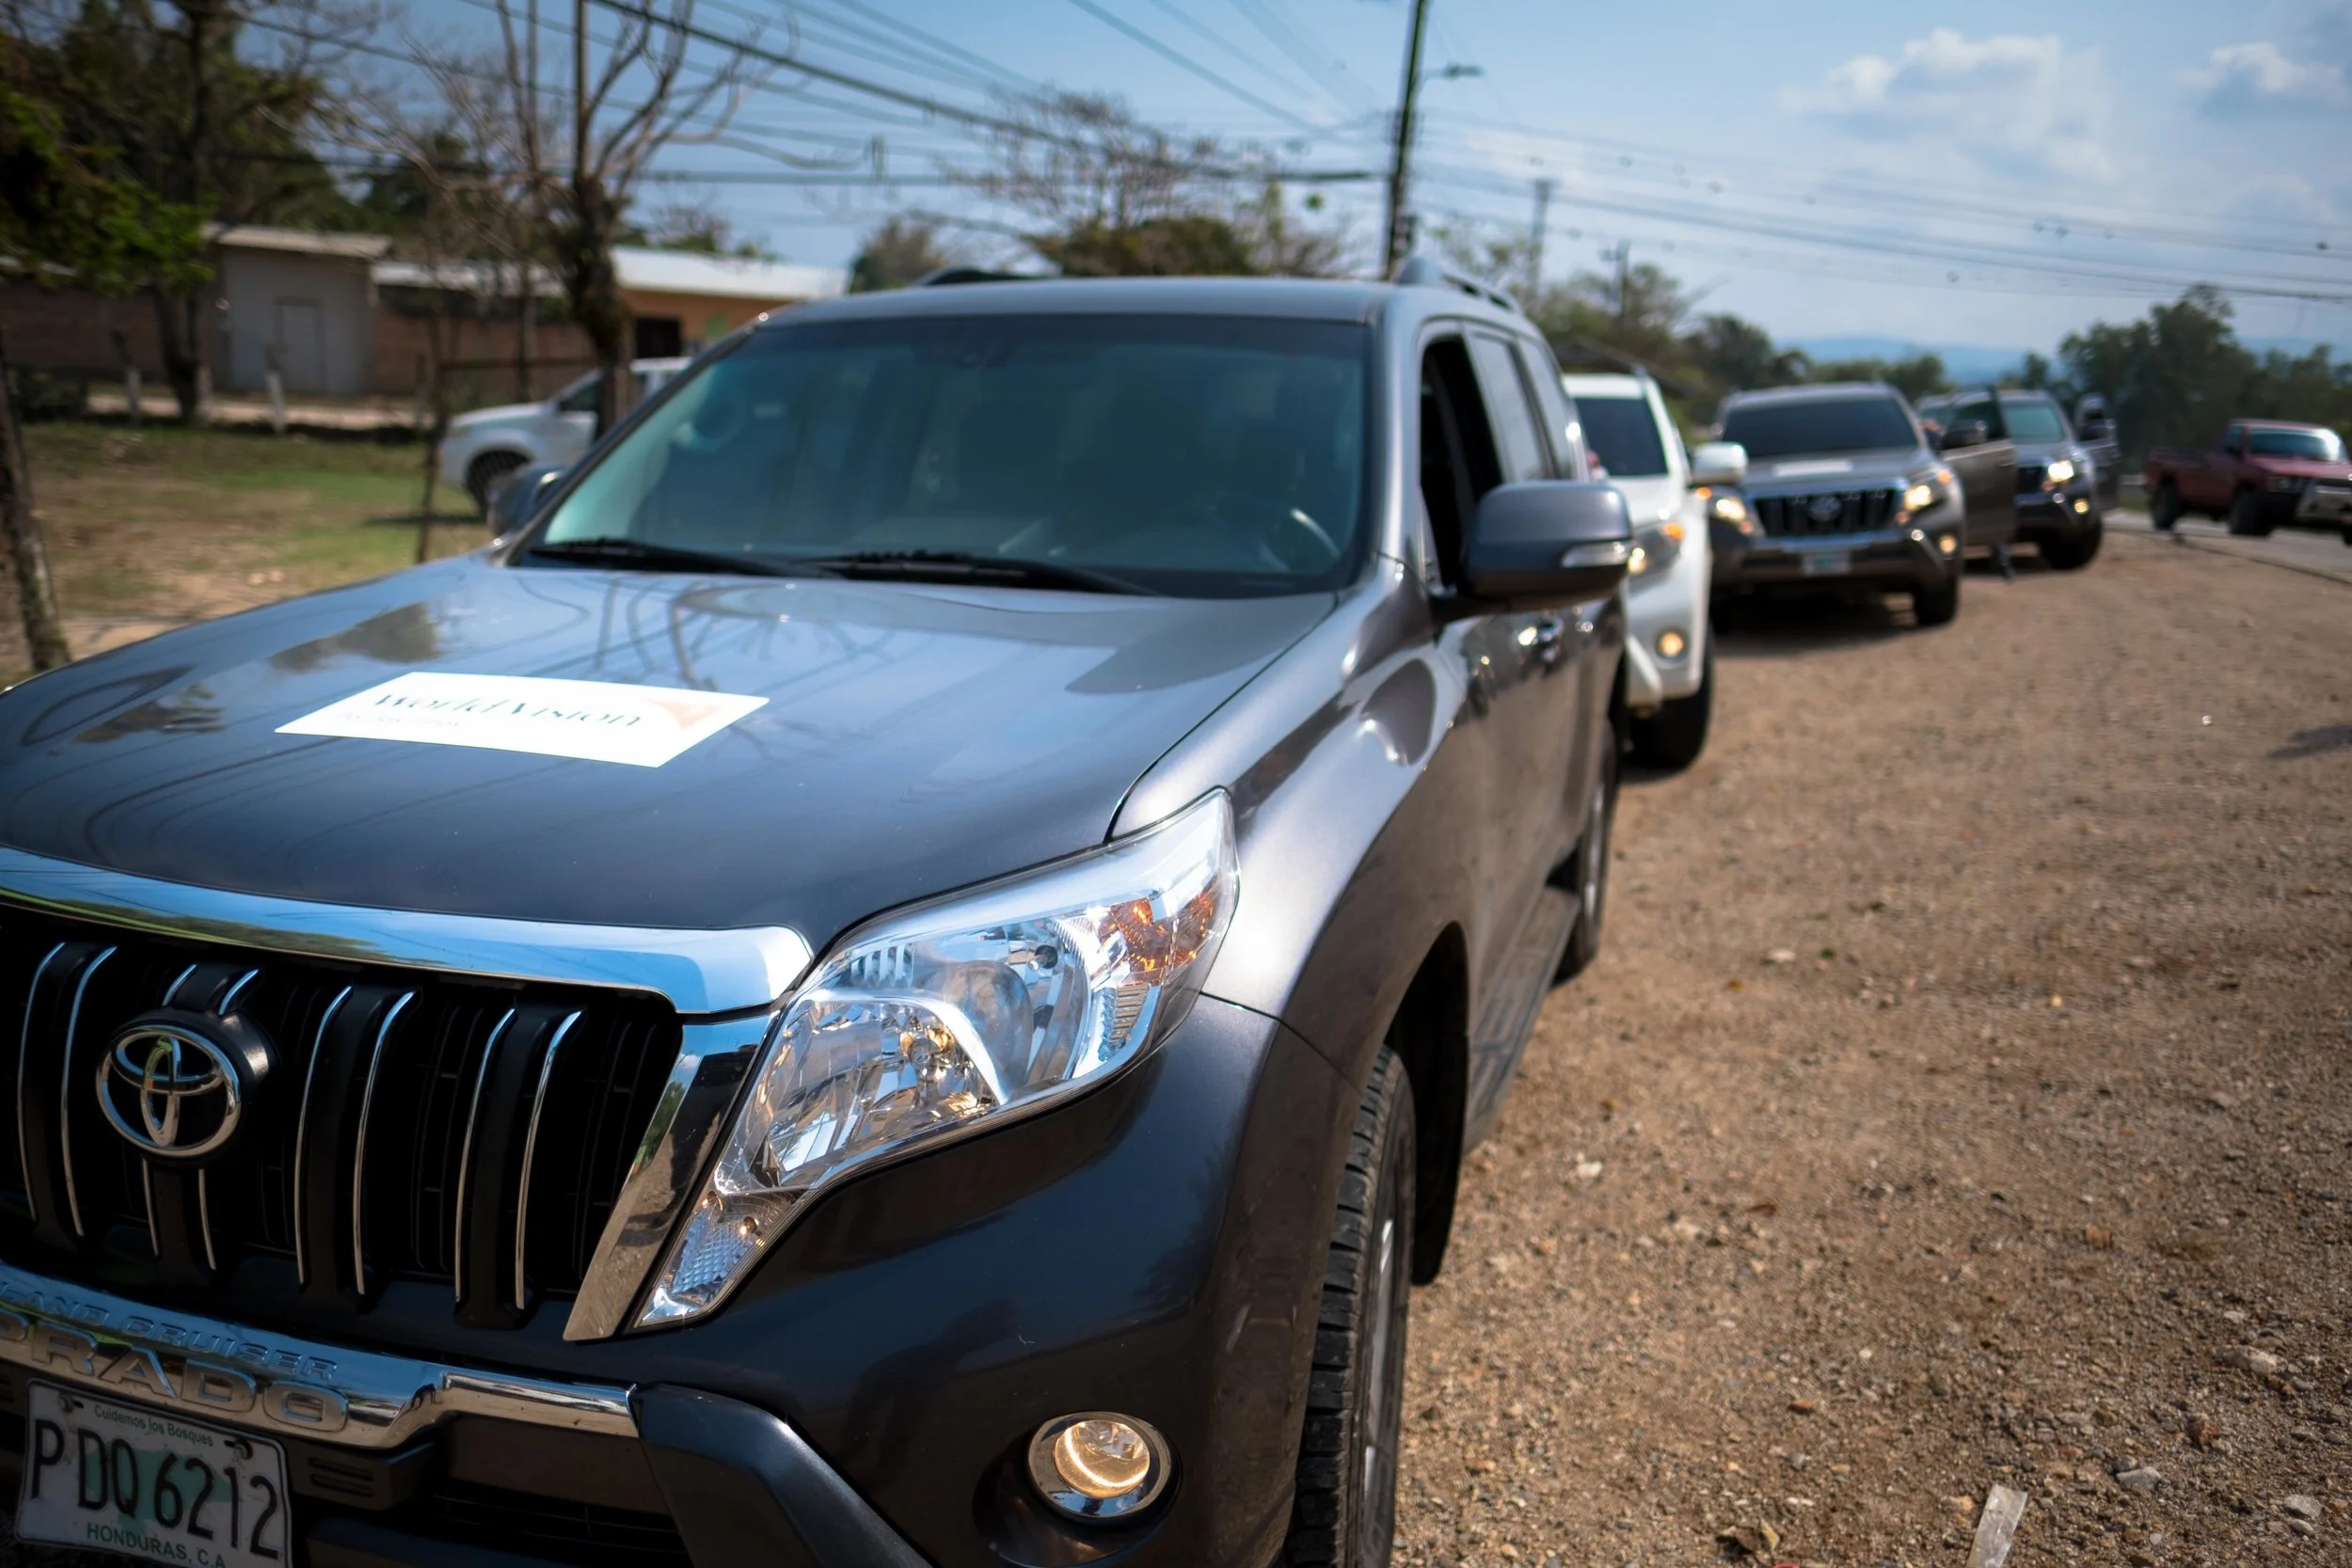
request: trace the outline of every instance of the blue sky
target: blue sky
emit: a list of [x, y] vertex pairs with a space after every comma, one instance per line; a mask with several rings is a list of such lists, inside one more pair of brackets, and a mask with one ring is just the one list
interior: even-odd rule
[[[1785, 339], [1877, 334], [1929, 342], [2045, 348], [2086, 321], [2134, 316], [2192, 277], [2232, 284], [2244, 333], [2352, 341], [2352, 0], [2258, 0], [2244, 6], [1986, 1], [1947, 13], [1846, 0], [1790, 7], [1725, 0], [1640, 7], [1524, 0], [1433, 0], [1427, 66], [1475, 65], [1484, 74], [1429, 83], [1415, 202], [1432, 223], [1524, 232], [1537, 178], [1552, 179], [1546, 272], [1589, 266], [1619, 241]], [[961, 105], [985, 106], [991, 81], [1116, 93], [1145, 118], [1324, 169], [1376, 166], [1400, 74], [1408, 0], [810, 0], [788, 14], [771, 0], [701, 0], [701, 24], [735, 34], [760, 22], [771, 45]], [[976, 144], [953, 128], [830, 87], [794, 92], [780, 79], [739, 110], [739, 138], [802, 156], [846, 158], [880, 134], [891, 173], [914, 177], [977, 161]], [[867, 227], [901, 207], [988, 215], [971, 193], [924, 183], [824, 191], [712, 182], [698, 189], [747, 233], [794, 261], [845, 262]], [[1376, 186], [1333, 186], [1330, 210], [1368, 254], [1378, 230]], [[692, 147], [664, 155], [675, 172], [779, 168], [743, 148]], [[419, 0], [437, 34], [489, 36], [479, 0]]]

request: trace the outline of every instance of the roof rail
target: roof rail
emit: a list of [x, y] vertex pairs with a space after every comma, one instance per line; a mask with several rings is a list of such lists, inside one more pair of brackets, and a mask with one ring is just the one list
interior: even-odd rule
[[1508, 293], [1461, 273], [1445, 268], [1437, 259], [1425, 253], [1417, 253], [1406, 258], [1393, 279], [1398, 285], [1452, 288], [1512, 314], [1524, 314], [1518, 302]]
[[917, 279], [912, 287], [922, 288], [982, 283], [1038, 280], [1031, 276], [997, 271], [967, 265], [951, 265], [938, 269]]

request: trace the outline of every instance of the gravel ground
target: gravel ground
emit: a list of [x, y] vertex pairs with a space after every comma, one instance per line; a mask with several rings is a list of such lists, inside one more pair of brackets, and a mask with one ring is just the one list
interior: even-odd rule
[[[1501, 1131], [1473, 1159], [1445, 1277], [1415, 1298], [1400, 1564], [1772, 1562], [1961, 1565], [1990, 1485], [2028, 1496], [2012, 1564], [2352, 1563], [2352, 1333], [2348, 1333], [2352, 1022], [2352, 589], [2252, 562], [2126, 536], [2086, 573], [1972, 577], [1955, 626], [1918, 633], [1890, 612], [1814, 607], [1747, 615], [1724, 640], [1716, 740], [1696, 768], [1628, 785], [1604, 957], [1549, 1005]], [[0, 1564], [63, 1560], [0, 1546]]]
[[1749, 613], [1724, 638], [1716, 737], [1696, 768], [1627, 787], [1604, 957], [1548, 1005], [1500, 1132], [1472, 1158], [1445, 1276], [1415, 1297], [1400, 1563], [1689, 1563], [1724, 1558], [1845, 1564], [1963, 1564], [1989, 1487], [2027, 1495], [2011, 1564], [2352, 1562], [2352, 1110], [2346, 1095], [2352, 1021], [2352, 591], [2323, 579], [2143, 538], [2117, 538], [2086, 573], [1972, 574], [1957, 624], [1922, 633], [1896, 612], [1817, 607]]

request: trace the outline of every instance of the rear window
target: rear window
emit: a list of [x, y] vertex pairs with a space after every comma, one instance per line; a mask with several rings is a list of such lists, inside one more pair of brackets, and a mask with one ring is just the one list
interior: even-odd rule
[[1667, 458], [1656, 419], [1645, 399], [1586, 395], [1577, 399], [1588, 447], [1612, 478], [1664, 476], [1669, 472]]
[[1735, 406], [1724, 418], [1722, 439], [1742, 445], [1753, 461], [1771, 461], [1792, 456], [1915, 447], [1919, 441], [1905, 407], [1893, 397], [1868, 395], [1847, 398], [1827, 398], [1762, 403]]

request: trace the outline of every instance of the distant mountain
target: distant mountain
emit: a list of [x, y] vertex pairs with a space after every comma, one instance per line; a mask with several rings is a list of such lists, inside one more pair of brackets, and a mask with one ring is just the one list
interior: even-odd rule
[[1894, 360], [1925, 352], [1939, 355], [1954, 381], [1994, 380], [2020, 367], [2026, 350], [2015, 348], [1926, 343], [1891, 338], [1866, 336], [1840, 336], [1793, 340], [1791, 344], [1818, 361], [1873, 358]]

